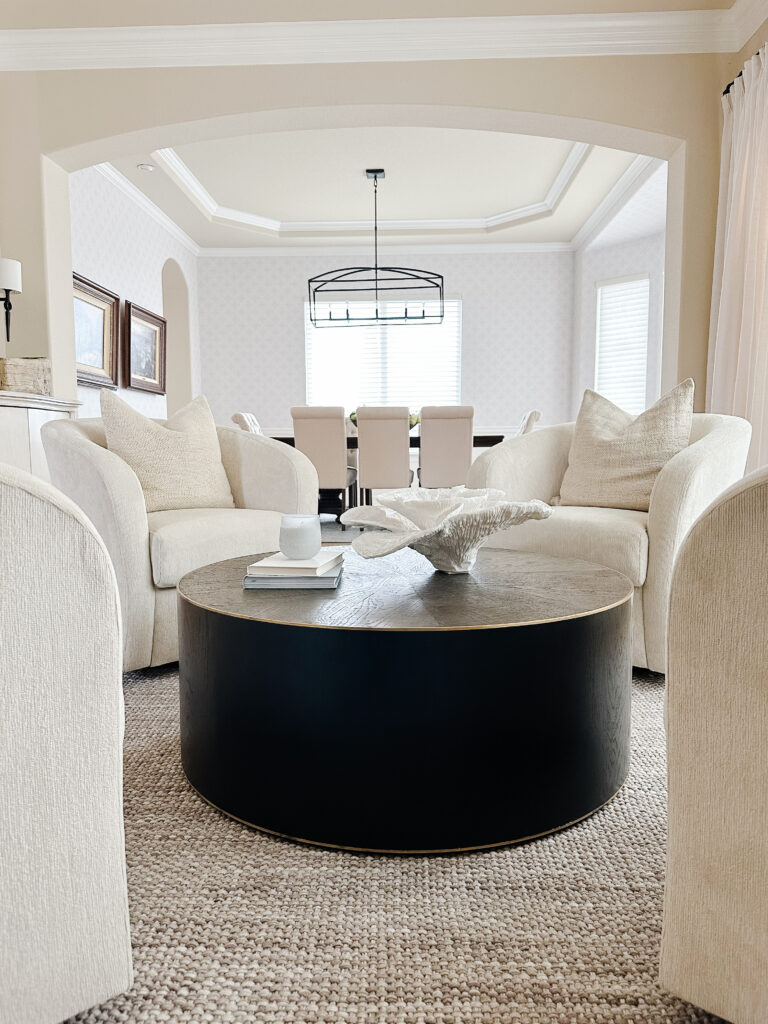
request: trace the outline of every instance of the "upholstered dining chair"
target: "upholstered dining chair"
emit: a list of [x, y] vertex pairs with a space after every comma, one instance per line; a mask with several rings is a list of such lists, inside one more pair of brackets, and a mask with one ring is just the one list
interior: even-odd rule
[[[687, 531], [704, 508], [743, 475], [751, 436], [751, 424], [739, 417], [712, 414], [694, 414], [689, 444], [665, 464], [654, 483], [648, 512], [621, 508], [557, 505], [547, 520], [526, 523], [491, 536], [486, 545], [590, 561], [613, 568], [631, 579], [635, 587], [633, 607], [633, 664], [659, 672], [666, 671], [667, 603], [674, 559]], [[510, 500], [537, 498], [549, 502], [559, 493], [568, 462], [574, 423], [550, 426], [508, 439], [481, 454], [472, 464], [468, 477], [469, 487], [501, 489]]]
[[16, 1024], [55, 1024], [127, 990], [133, 984], [122, 804], [123, 697], [121, 612], [114, 570], [104, 543], [81, 510], [53, 486], [14, 467], [0, 464], [0, 675], [0, 893], [0, 1021]]
[[253, 413], [241, 411], [233, 414], [231, 418], [233, 422], [242, 429], [251, 433], [259, 434], [263, 434], [259, 421]]
[[541, 418], [541, 410], [534, 409], [525, 413], [522, 419], [517, 437], [529, 433], [533, 430], [535, 425]]
[[357, 504], [357, 469], [348, 464], [347, 443], [347, 426], [344, 407], [306, 406], [291, 407], [296, 448], [309, 458], [317, 470], [320, 489], [341, 492], [341, 514], [350, 506]]
[[660, 984], [681, 997], [734, 1024], [763, 1024], [768, 1018], [768, 597], [768, 467], [750, 474], [717, 498], [692, 526], [677, 556], [670, 591], [666, 718], [668, 790], [667, 868], [660, 969]]
[[393, 489], [409, 487], [413, 479], [413, 472], [410, 467], [410, 436], [409, 409], [405, 407], [381, 407], [365, 406], [357, 409], [358, 447], [358, 478], [364, 504], [371, 504], [373, 489]]
[[456, 404], [456, 406], [426, 406], [421, 409], [420, 417], [419, 485], [426, 488], [443, 488], [464, 484], [472, 461], [474, 407]]

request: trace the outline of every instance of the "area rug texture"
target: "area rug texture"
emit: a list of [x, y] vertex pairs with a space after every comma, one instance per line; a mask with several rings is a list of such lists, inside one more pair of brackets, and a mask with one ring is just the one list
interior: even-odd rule
[[657, 1022], [714, 1022], [718, 1020], [660, 990], [656, 982], [661, 924], [665, 814], [662, 677], [636, 674], [633, 701], [633, 758], [630, 779], [617, 798], [595, 816], [566, 831], [517, 847], [466, 855], [406, 858], [351, 854], [302, 846], [251, 831], [206, 805], [187, 785], [179, 761], [177, 672], [153, 670], [126, 675], [125, 807], [129, 894], [136, 979], [131, 991], [76, 1017], [72, 1021], [165, 1024], [470, 1024], [650, 1024]]

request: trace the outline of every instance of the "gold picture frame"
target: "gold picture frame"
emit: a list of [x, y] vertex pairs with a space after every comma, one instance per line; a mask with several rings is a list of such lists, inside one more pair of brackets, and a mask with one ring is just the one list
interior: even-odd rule
[[119, 327], [119, 295], [74, 272], [73, 277], [73, 297], [77, 383], [89, 386], [116, 389], [118, 385], [119, 362], [118, 357]]

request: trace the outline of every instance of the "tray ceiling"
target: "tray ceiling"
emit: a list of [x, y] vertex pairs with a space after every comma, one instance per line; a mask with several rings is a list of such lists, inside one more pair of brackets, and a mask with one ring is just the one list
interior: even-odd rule
[[[379, 222], [382, 242], [494, 244], [523, 243], [570, 243], [611, 199], [630, 189], [640, 174], [650, 170], [650, 161], [635, 154], [563, 140], [495, 132], [452, 129], [391, 127], [330, 129], [256, 134], [191, 144], [122, 159], [113, 166], [202, 247], [219, 247], [369, 243], [371, 234], [373, 193], [364, 168], [385, 167], [386, 176], [379, 186]], [[152, 163], [156, 169], [151, 174], [137, 169], [139, 163]]]

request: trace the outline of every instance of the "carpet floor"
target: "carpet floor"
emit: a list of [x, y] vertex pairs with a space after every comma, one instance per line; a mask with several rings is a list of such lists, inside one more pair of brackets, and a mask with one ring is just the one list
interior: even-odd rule
[[665, 817], [665, 773], [662, 718], [663, 680], [646, 673], [636, 674], [633, 698], [633, 758], [630, 779], [617, 798], [593, 817], [565, 831], [524, 845], [469, 855], [407, 858], [357, 855], [302, 846], [251, 831], [206, 805], [186, 784], [179, 760], [177, 672], [153, 670], [126, 675], [125, 805], [128, 876], [136, 982], [127, 993], [72, 1019], [80, 1024], [246, 1024], [655, 1024], [659, 1022], [710, 1024], [718, 1020], [663, 992], [656, 983], [661, 922]]

